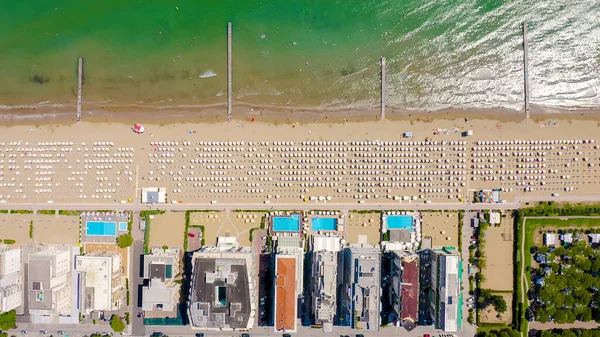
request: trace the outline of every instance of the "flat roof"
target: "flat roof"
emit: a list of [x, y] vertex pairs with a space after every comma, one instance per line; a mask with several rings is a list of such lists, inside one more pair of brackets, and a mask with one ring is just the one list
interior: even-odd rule
[[190, 320], [193, 327], [209, 329], [221, 328], [236, 329], [244, 329], [248, 327], [251, 310], [250, 292], [246, 259], [242, 258], [219, 258], [197, 257], [193, 260], [194, 265], [193, 280], [190, 307]]
[[405, 319], [409, 318], [417, 322], [419, 293], [419, 273], [418, 260], [414, 259], [413, 261], [403, 261], [403, 270], [401, 282], [401, 300], [402, 298], [400, 318]]
[[296, 311], [297, 307], [296, 284], [296, 256], [276, 256], [276, 263], [275, 298], [275, 330], [280, 331], [296, 331]]
[[446, 293], [440, 294], [440, 309], [443, 310], [443, 327], [444, 331], [455, 332], [458, 330], [458, 314], [459, 290], [458, 269], [459, 257], [456, 255], [442, 255], [441, 260], [442, 264], [439, 271], [443, 273], [442, 279], [445, 292]]

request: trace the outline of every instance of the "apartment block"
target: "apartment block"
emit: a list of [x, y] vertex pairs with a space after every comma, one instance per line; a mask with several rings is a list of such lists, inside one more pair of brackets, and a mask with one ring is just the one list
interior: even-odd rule
[[253, 252], [251, 247], [240, 247], [237, 240], [233, 241], [228, 238], [218, 238], [217, 246], [204, 246], [192, 255], [193, 273], [190, 288], [188, 311], [191, 328], [199, 330], [243, 330], [252, 329], [254, 322], [256, 293], [253, 276]]
[[362, 329], [375, 331], [379, 330], [380, 322], [381, 302], [380, 304], [381, 292], [380, 284], [381, 278], [381, 252], [379, 248], [375, 246], [367, 244], [354, 244], [344, 250], [344, 288], [343, 311], [345, 314], [345, 319], [353, 329]]
[[92, 311], [105, 311], [118, 310], [123, 303], [123, 297], [124, 285], [122, 281], [121, 268], [122, 268], [121, 255], [110, 252], [106, 253], [91, 254], [76, 256], [75, 261], [75, 269], [79, 274], [79, 289], [81, 302], [79, 306], [81, 312], [88, 313]]
[[28, 283], [27, 285], [29, 314], [44, 316], [59, 315], [67, 316], [71, 315], [72, 299], [71, 286], [72, 288], [72, 266], [71, 251], [67, 248], [55, 247], [44, 250], [35, 252], [29, 255], [28, 268]]
[[23, 289], [23, 280], [21, 270], [21, 249], [13, 249], [6, 247], [0, 247], [0, 312], [6, 312], [15, 309], [22, 305]]

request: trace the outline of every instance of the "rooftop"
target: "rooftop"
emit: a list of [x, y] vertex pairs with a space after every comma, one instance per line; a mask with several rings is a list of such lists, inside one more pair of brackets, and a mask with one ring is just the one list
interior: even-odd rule
[[250, 324], [249, 319], [251, 314], [250, 286], [247, 259], [233, 255], [229, 257], [211, 257], [201, 256], [195, 253], [193, 259], [194, 267], [189, 309], [191, 325], [196, 328], [207, 329], [246, 329]]
[[164, 280], [158, 279], [151, 279], [148, 286], [144, 286], [142, 289], [142, 297], [143, 301], [142, 306], [142, 310], [148, 311], [156, 309], [164, 311], [173, 311], [176, 304], [176, 299], [180, 288], [179, 284], [174, 284], [168, 287]]
[[380, 321], [380, 266], [381, 258], [379, 249], [373, 246], [350, 246], [350, 256], [351, 278], [350, 283], [352, 291], [351, 301], [353, 301], [354, 315], [355, 328], [359, 327], [370, 330], [378, 330]]
[[338, 265], [337, 254], [336, 252], [329, 252], [324, 251], [314, 253], [314, 274], [315, 300], [316, 304], [315, 313], [315, 317], [317, 321], [326, 322], [333, 322], [334, 316], [336, 312], [337, 272]]
[[449, 332], [456, 332], [458, 329], [458, 320], [459, 288], [458, 271], [459, 257], [456, 255], [440, 255], [440, 273], [441, 277], [440, 288], [443, 292], [440, 295], [440, 310], [443, 316], [443, 330]]
[[292, 332], [296, 330], [296, 313], [297, 305], [296, 282], [296, 256], [277, 255], [276, 260], [275, 300], [275, 311], [274, 318], [276, 331], [287, 331]]
[[401, 282], [401, 300], [402, 298], [401, 306], [400, 319], [411, 319], [417, 322], [419, 293], [419, 273], [418, 260], [415, 255], [413, 258], [402, 258], [403, 269]]

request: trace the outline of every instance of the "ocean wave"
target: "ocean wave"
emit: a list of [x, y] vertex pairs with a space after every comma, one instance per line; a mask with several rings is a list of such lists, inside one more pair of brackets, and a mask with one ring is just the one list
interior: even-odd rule
[[212, 70], [208, 70], [199, 75], [199, 78], [208, 78], [213, 77], [218, 75]]

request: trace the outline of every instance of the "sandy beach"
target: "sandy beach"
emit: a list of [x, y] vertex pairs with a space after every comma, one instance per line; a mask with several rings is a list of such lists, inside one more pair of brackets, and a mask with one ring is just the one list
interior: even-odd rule
[[[476, 119], [456, 111], [442, 119], [438, 111], [434, 120], [424, 120], [421, 112], [418, 117], [381, 121], [372, 120], [367, 114], [350, 118], [319, 113], [319, 117], [301, 114], [299, 120], [270, 119], [269, 115], [242, 115], [232, 123], [220, 122], [221, 115], [214, 120], [198, 117], [199, 122], [177, 123], [177, 117], [136, 118], [136, 114], [119, 114], [112, 118], [85, 116], [82, 123], [74, 123], [61, 119], [3, 121], [0, 139], [2, 144], [0, 193], [2, 202], [65, 202], [78, 201], [107, 203], [132, 202], [143, 186], [167, 186], [168, 202], [199, 203], [219, 202], [230, 203], [246, 202], [259, 203], [329, 201], [355, 203], [454, 202], [471, 197], [470, 190], [502, 188], [501, 199], [510, 200], [518, 195], [541, 195], [550, 197], [551, 193], [594, 194], [598, 186], [597, 123], [583, 120], [539, 119], [529, 121], [484, 119], [490, 111], [484, 111]], [[133, 121], [145, 123], [146, 132], [140, 135], [133, 133], [131, 127]], [[473, 137], [463, 137], [462, 132], [473, 130]], [[403, 132], [412, 132], [414, 138], [402, 138]]]

